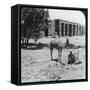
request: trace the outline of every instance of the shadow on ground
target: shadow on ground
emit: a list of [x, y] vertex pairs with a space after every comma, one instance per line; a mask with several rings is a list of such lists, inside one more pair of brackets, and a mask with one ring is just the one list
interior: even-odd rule
[[33, 43], [29, 43], [28, 45], [26, 44], [22, 44], [21, 47], [22, 49], [29, 50], [34, 50], [43, 49], [45, 47], [50, 47], [46, 44], [42, 44], [42, 43], [37, 44]]
[[[49, 49], [50, 45], [49, 44], [45, 44], [39, 43], [38, 44], [34, 43], [30, 43], [26, 44], [22, 44], [21, 47], [22, 49], [29, 50], [34, 50], [43, 49], [44, 47], [48, 47]], [[63, 48], [70, 49], [75, 49], [80, 48], [84, 48], [86, 46], [76, 46], [72, 44], [67, 44], [69, 45], [65, 44], [67, 45]]]

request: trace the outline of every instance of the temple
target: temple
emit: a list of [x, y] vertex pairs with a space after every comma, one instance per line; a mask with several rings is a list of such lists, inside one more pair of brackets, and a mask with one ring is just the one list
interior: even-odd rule
[[57, 34], [59, 37], [62, 36], [78, 36], [86, 34], [85, 33], [85, 27], [82, 25], [78, 23], [71, 22], [59, 19], [54, 19], [56, 20], [51, 20], [51, 21], [48, 31], [48, 35], [50, 35], [54, 33], [55, 32], [57, 32]]

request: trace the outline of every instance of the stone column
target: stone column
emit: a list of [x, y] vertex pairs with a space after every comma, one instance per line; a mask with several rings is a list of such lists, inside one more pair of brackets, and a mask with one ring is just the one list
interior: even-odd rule
[[77, 37], [78, 35], [78, 24], [77, 26]]
[[77, 34], [79, 37], [79, 24], [77, 27]]
[[65, 36], [65, 24], [64, 22], [64, 27], [63, 36]]
[[81, 35], [81, 24], [79, 27], [79, 35]]
[[78, 37], [80, 34], [80, 25], [78, 25]]
[[60, 26], [59, 32], [60, 38], [61, 36], [61, 23], [59, 23], [59, 28]]
[[83, 27], [81, 25], [81, 35], [83, 35]]
[[75, 37], [77, 34], [77, 25], [75, 25]]
[[72, 31], [71, 29], [72, 33], [71, 36], [73, 36], [73, 24], [71, 24], [72, 26]]
[[67, 36], [69, 36], [69, 24], [67, 22]]

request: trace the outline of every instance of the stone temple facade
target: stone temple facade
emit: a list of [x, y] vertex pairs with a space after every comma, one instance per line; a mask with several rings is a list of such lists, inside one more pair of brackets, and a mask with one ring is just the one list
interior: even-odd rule
[[52, 20], [49, 27], [48, 31], [48, 35], [50, 35], [54, 33], [55, 32], [57, 32], [57, 35], [60, 36], [78, 36], [86, 34], [85, 33], [85, 27], [78, 23], [71, 22], [59, 19], [54, 19], [56, 20]]

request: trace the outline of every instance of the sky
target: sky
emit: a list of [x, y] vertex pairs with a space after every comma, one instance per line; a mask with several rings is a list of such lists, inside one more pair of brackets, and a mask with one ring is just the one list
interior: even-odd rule
[[49, 13], [50, 19], [54, 20], [55, 19], [61, 19], [73, 22], [79, 23], [83, 25], [85, 25], [85, 17], [81, 11], [70, 10], [66, 10], [54, 9], [49, 9]]

